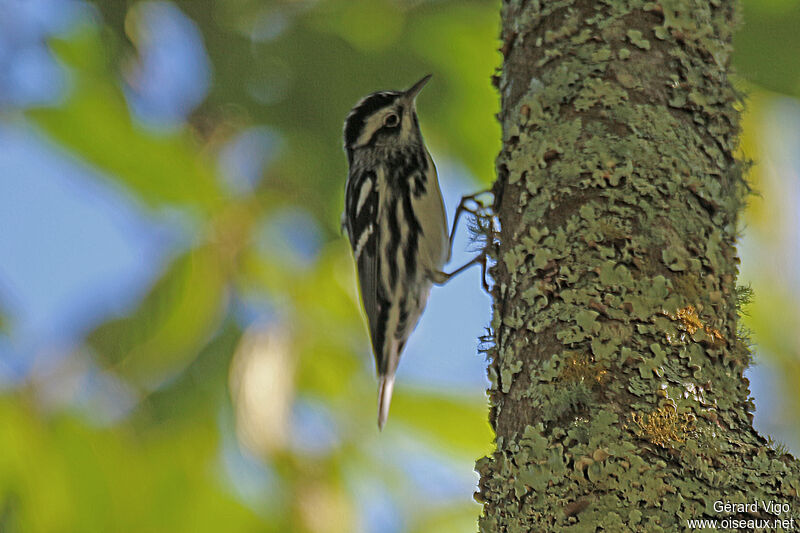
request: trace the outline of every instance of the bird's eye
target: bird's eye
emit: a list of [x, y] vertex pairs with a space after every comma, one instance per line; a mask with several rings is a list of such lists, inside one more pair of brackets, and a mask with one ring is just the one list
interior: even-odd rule
[[384, 125], [388, 127], [396, 127], [399, 123], [399, 118], [397, 114], [393, 113], [391, 113], [384, 118]]

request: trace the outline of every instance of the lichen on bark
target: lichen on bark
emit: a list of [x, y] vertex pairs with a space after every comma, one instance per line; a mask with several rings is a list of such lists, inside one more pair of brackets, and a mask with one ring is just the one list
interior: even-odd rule
[[800, 523], [800, 467], [792, 457], [778, 453], [751, 427], [753, 406], [743, 372], [751, 361], [747, 343], [738, 335], [736, 230], [746, 194], [745, 163], [736, 159], [740, 97], [729, 80], [732, 30], [736, 23], [736, 3], [730, 0], [554, 0], [513, 0], [502, 3], [504, 67], [496, 82], [502, 97], [503, 150], [498, 158], [497, 209], [501, 232], [495, 249], [493, 343], [490, 349], [490, 420], [496, 432], [496, 451], [476, 464], [482, 480], [476, 497], [484, 503], [480, 531], [673, 531], [686, 529], [686, 519], [755, 518], [745, 514], [715, 512], [714, 501], [770, 501], [791, 505], [791, 515]]

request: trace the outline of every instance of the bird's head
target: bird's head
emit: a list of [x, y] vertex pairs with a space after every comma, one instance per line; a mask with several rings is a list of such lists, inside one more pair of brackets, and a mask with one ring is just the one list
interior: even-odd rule
[[356, 150], [372, 146], [383, 147], [395, 145], [399, 147], [422, 143], [414, 100], [432, 76], [428, 74], [406, 91], [383, 91], [370, 94], [359, 101], [348, 114], [344, 127], [344, 147], [350, 156]]

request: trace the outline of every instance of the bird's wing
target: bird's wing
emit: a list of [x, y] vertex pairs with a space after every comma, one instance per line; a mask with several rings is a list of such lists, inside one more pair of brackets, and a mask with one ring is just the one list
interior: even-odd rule
[[380, 204], [380, 198], [378, 178], [374, 172], [351, 172], [347, 184], [344, 218], [356, 264], [362, 302], [367, 319], [374, 353], [380, 370], [381, 366], [382, 339], [378, 338], [377, 330], [379, 309], [379, 276], [378, 253], [379, 230], [377, 226]]

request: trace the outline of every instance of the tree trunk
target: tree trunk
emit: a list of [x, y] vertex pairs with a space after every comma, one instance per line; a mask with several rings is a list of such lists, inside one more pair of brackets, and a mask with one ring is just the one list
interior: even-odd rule
[[[501, 228], [495, 255], [493, 345], [490, 349], [491, 422], [496, 432], [496, 451], [476, 464], [482, 480], [476, 498], [484, 503], [480, 531], [681, 531], [690, 519], [742, 520], [789, 519], [800, 529], [800, 465], [790, 456], [777, 451], [752, 428], [752, 405], [743, 372], [751, 361], [747, 340], [738, 329], [736, 226], [748, 190], [742, 176], [745, 164], [735, 158], [739, 129], [738, 96], [728, 77], [736, 2], [729, 0], [516, 0], [503, 2], [503, 72], [496, 81], [502, 96], [503, 151], [499, 154], [496, 208]], [[776, 523], [748, 522], [742, 528], [773, 527]], [[720, 509], [716, 502], [750, 503]]]

